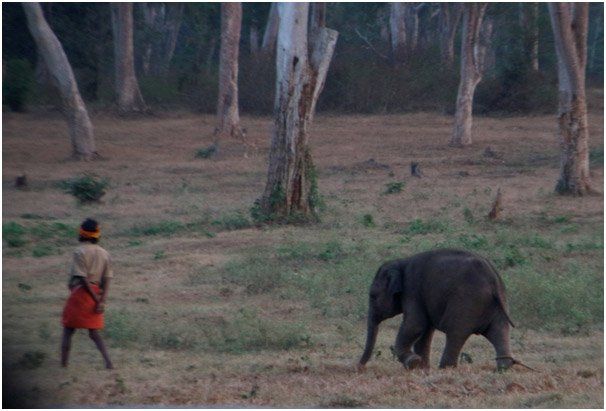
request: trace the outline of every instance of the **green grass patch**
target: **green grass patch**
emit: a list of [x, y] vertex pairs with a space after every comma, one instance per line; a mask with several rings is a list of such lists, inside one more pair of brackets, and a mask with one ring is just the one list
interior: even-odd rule
[[506, 283], [511, 312], [515, 322], [522, 323], [524, 327], [537, 328], [564, 332], [568, 334], [578, 332], [591, 325], [603, 323], [603, 283], [602, 272], [589, 267], [573, 263], [563, 267], [560, 271], [545, 271], [532, 267], [520, 267], [510, 270], [504, 278]]
[[221, 229], [229, 231], [242, 229], [252, 227], [252, 222], [243, 213], [239, 212], [224, 215], [217, 219], [212, 222], [212, 225]]
[[2, 230], [3, 238], [6, 243], [9, 247], [21, 247], [27, 243], [25, 236], [26, 232], [25, 227], [15, 222], [9, 222], [2, 225]]
[[416, 235], [420, 235], [432, 233], [440, 233], [445, 232], [448, 228], [448, 224], [437, 220], [432, 220], [424, 221], [421, 219], [416, 219], [409, 223], [407, 227], [404, 231], [404, 234]]
[[33, 247], [32, 252], [32, 256], [38, 258], [47, 256], [57, 254], [59, 250], [57, 248], [50, 244], [43, 243], [41, 244], [37, 244]]
[[247, 353], [251, 351], [268, 350], [288, 350], [294, 348], [310, 347], [312, 343], [311, 335], [303, 324], [270, 320], [261, 318], [255, 310], [241, 309], [235, 316], [222, 327], [209, 331], [207, 336], [210, 346], [217, 351], [233, 353]]

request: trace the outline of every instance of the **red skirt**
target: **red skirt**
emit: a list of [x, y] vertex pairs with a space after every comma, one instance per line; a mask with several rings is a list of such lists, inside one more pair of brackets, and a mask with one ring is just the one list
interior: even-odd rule
[[[69, 328], [100, 329], [104, 328], [104, 317], [103, 313], [95, 313], [96, 303], [92, 297], [83, 286], [76, 286], [72, 291], [64, 307], [62, 318], [62, 323], [64, 327]], [[99, 294], [100, 288], [94, 284], [90, 284], [94, 293]]]

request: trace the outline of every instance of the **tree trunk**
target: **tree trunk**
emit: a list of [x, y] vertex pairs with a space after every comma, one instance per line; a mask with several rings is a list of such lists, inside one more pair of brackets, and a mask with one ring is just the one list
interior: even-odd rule
[[452, 68], [454, 64], [454, 42], [457, 30], [462, 13], [462, 5], [455, 3], [441, 3], [440, 6], [439, 21], [440, 39], [439, 43], [442, 63], [447, 68]]
[[39, 3], [22, 3], [26, 15], [28, 27], [35, 42], [39, 53], [42, 57], [50, 75], [50, 79], [58, 89], [62, 99], [63, 111], [67, 119], [70, 135], [73, 158], [88, 160], [97, 158], [92, 124], [90, 120], [84, 103], [80, 95], [73, 72], [66, 55], [59, 41], [45, 20]]
[[111, 3], [111, 11], [114, 42], [115, 84], [115, 90], [117, 99], [119, 114], [125, 114], [143, 112], [147, 109], [140, 91], [134, 68], [133, 37], [133, 8], [132, 3]]
[[143, 41], [142, 66], [144, 75], [165, 76], [169, 69], [175, 49], [183, 17], [184, 7], [184, 3], [141, 3], [146, 30], [146, 34]]
[[467, 3], [463, 5], [463, 29], [461, 45], [461, 66], [460, 81], [457, 98], [454, 128], [450, 143], [451, 146], [457, 146], [461, 147], [472, 144], [472, 114], [473, 98], [477, 84], [480, 82], [482, 74], [483, 57], [485, 53], [482, 50], [480, 36], [483, 18], [487, 5], [486, 3]]
[[391, 53], [393, 64], [400, 64], [404, 62], [406, 58], [406, 43], [407, 39], [406, 34], [406, 8], [405, 3], [393, 2], [395, 3], [390, 3], [390, 12], [389, 21], [391, 41]]
[[271, 3], [270, 10], [266, 27], [263, 38], [261, 49], [264, 54], [269, 54], [273, 53], [275, 46], [278, 33], [279, 25], [279, 16], [277, 7], [279, 3]]
[[326, 26], [326, 2], [315, 2], [310, 5], [311, 9], [310, 30], [312, 35], [318, 30]]
[[258, 29], [256, 25], [252, 24], [250, 27], [250, 34], [249, 38], [250, 44], [250, 53], [253, 57], [258, 55], [259, 51], [259, 33]]
[[215, 130], [215, 137], [217, 141], [221, 138], [226, 137], [243, 138], [240, 122], [238, 106], [238, 61], [240, 36], [242, 16], [242, 7], [241, 3], [221, 3], [221, 31], [219, 89], [217, 112], [217, 126]]
[[561, 194], [584, 195], [594, 191], [590, 183], [588, 141], [587, 114], [585, 87], [585, 72], [587, 55], [588, 3], [549, 3], [549, 10], [554, 36], [558, 66], [559, 102], [558, 114], [559, 136], [561, 155], [560, 177], [556, 186], [556, 192]]
[[324, 84], [329, 66], [335, 47], [338, 35], [336, 31], [325, 28], [319, 28], [316, 33], [311, 33], [309, 44], [307, 27], [309, 3], [278, 3], [280, 23], [278, 39], [276, 63], [277, 72], [274, 112], [274, 123], [269, 161], [267, 183], [259, 205], [264, 218], [276, 221], [309, 220], [317, 218], [318, 195], [314, 169], [309, 145], [308, 130], [313, 118], [316, 103]]
[[537, 72], [539, 71], [539, 62], [538, 58], [539, 42], [538, 10], [538, 3], [520, 3], [520, 24], [523, 34], [524, 50], [528, 59], [529, 65], [532, 71]]

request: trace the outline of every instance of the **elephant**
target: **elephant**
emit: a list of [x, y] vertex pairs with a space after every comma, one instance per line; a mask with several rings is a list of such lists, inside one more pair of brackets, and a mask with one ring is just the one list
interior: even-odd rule
[[357, 367], [362, 371], [371, 356], [376, 340], [380, 322], [403, 313], [403, 318], [396, 338], [394, 352], [406, 369], [429, 368], [430, 345], [434, 331], [438, 330], [446, 334], [446, 344], [439, 364], [439, 368], [456, 367], [461, 349], [471, 334], [481, 334], [492, 343], [496, 352], [497, 370], [504, 370], [519, 362], [512, 357], [509, 341], [510, 326], [514, 325], [508, 314], [503, 281], [491, 263], [482, 257], [467, 251], [452, 249], [438, 249], [417, 254], [407, 258], [385, 262], [378, 270], [370, 287], [366, 345]]

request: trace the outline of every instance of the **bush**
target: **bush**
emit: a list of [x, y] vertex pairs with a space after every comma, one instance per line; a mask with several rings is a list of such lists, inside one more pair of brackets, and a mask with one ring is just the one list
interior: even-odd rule
[[386, 184], [386, 189], [384, 193], [385, 194], [391, 194], [400, 193], [404, 187], [405, 183], [403, 182], [391, 182]]
[[216, 154], [217, 148], [215, 144], [211, 145], [211, 146], [197, 150], [195, 157], [198, 158], [206, 159], [210, 158], [214, 155]]
[[82, 176], [67, 180], [60, 184], [64, 191], [74, 196], [82, 203], [98, 202], [105, 194], [109, 183], [107, 179], [101, 179], [93, 174], [85, 174]]
[[33, 71], [28, 60], [20, 59], [12, 59], [7, 61], [6, 66], [3, 84], [3, 96], [4, 100], [11, 110], [16, 112], [20, 112], [24, 111], [33, 83]]

